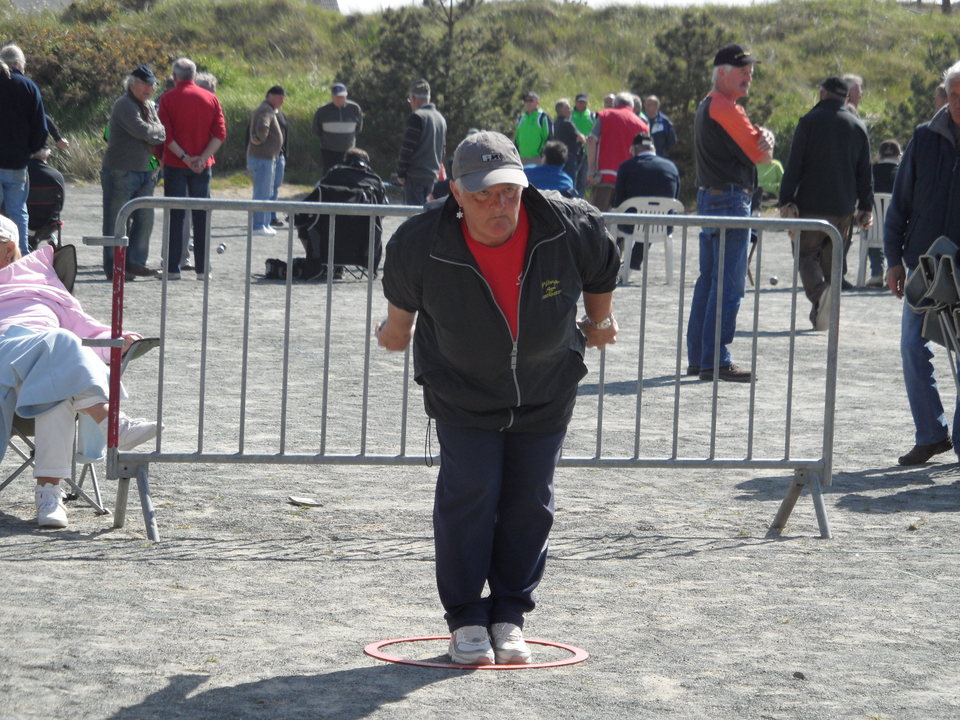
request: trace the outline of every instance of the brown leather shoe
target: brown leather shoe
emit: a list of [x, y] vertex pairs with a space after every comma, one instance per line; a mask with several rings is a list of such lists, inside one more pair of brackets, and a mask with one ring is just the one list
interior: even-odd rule
[[[747, 383], [751, 381], [753, 377], [753, 372], [743, 369], [734, 364], [719, 367], [719, 379], [722, 381]], [[699, 376], [700, 380], [704, 380], [713, 381], [713, 368], [700, 370]]]
[[935, 455], [943, 453], [952, 449], [951, 439], [947, 438], [937, 443], [926, 445], [917, 444], [906, 454], [898, 458], [899, 465], [904, 466], [920, 465], [926, 463]]

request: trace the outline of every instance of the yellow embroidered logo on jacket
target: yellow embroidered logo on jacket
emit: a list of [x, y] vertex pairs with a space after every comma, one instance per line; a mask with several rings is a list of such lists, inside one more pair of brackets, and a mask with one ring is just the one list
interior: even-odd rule
[[543, 291], [542, 298], [544, 300], [557, 296], [561, 294], [560, 284], [560, 280], [546, 280], [541, 283], [542, 291]]

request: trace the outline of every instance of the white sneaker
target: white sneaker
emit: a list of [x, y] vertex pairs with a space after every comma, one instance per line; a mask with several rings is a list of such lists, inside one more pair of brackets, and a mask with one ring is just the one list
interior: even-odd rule
[[[157, 433], [157, 423], [141, 419], [131, 418], [121, 413], [119, 420], [119, 427], [118, 450], [127, 451], [154, 438]], [[108, 419], [105, 418], [99, 425], [105, 437], [107, 435]]]
[[825, 331], [829, 329], [830, 322], [831, 300], [831, 291], [829, 285], [823, 291], [817, 305], [814, 323], [814, 329], [818, 331]]
[[489, 665], [494, 663], [494, 654], [486, 628], [478, 625], [471, 625], [458, 628], [452, 632], [448, 649], [448, 654], [453, 663], [463, 665]]
[[873, 275], [866, 283], [866, 287], [876, 288], [880, 288], [884, 287], [884, 275]]
[[526, 664], [530, 662], [531, 652], [523, 637], [522, 628], [512, 623], [496, 623], [491, 626], [490, 633], [492, 638], [496, 664]]
[[258, 227], [254, 227], [252, 231], [252, 235], [267, 236], [275, 236], [277, 233], [275, 229], [269, 226], [260, 226]]
[[36, 485], [35, 492], [35, 500], [37, 516], [37, 523], [39, 527], [56, 528], [66, 528], [68, 524], [67, 514], [63, 502], [63, 498], [59, 484]]

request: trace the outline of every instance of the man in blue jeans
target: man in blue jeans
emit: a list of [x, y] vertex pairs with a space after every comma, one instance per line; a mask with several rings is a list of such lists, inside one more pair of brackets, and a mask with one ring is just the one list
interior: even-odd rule
[[[213, 93], [198, 86], [195, 82], [197, 71], [195, 63], [187, 58], [179, 58], [173, 64], [172, 73], [176, 83], [175, 88], [164, 93], [160, 101], [158, 117], [165, 127], [166, 137], [163, 156], [164, 196], [170, 197], [210, 198], [211, 167], [214, 163], [214, 155], [226, 139], [226, 124], [220, 103]], [[169, 247], [166, 274], [169, 280], [179, 280], [183, 243], [184, 210], [172, 210], [170, 214]], [[192, 214], [195, 266], [198, 278], [206, 274], [206, 211], [194, 210]]]
[[4, 213], [16, 223], [19, 231], [19, 248], [24, 257], [29, 251], [29, 240], [27, 200], [29, 187], [27, 166], [31, 155], [43, 148], [48, 134], [44, 108], [39, 90], [34, 82], [23, 75], [25, 64], [24, 54], [18, 46], [10, 44], [0, 49], [0, 58], [7, 68], [0, 67], [0, 164], [0, 196]]
[[[948, 101], [929, 122], [918, 126], [905, 152], [896, 176], [891, 202], [884, 223], [884, 251], [888, 264], [886, 283], [897, 298], [903, 299], [907, 270], [916, 268], [918, 260], [941, 235], [960, 245], [960, 61], [946, 70], [944, 80]], [[901, 329], [901, 353], [905, 386], [915, 428], [915, 446], [898, 460], [900, 465], [919, 465], [952, 448], [960, 454], [960, 397], [954, 414], [952, 443], [932, 364], [932, 346], [922, 334], [923, 315], [916, 313], [904, 302]]]
[[[774, 142], [773, 133], [752, 124], [737, 100], [747, 95], [751, 84], [754, 64], [760, 61], [749, 51], [736, 43], [720, 48], [714, 59], [713, 88], [698, 107], [695, 119], [695, 154], [698, 186], [697, 214], [748, 218], [751, 214], [751, 199], [757, 184], [756, 164], [771, 162]], [[701, 380], [713, 380], [715, 367], [720, 381], [751, 382], [753, 373], [734, 364], [728, 348], [734, 337], [739, 306], [744, 293], [749, 232], [747, 228], [726, 229], [703, 227], [699, 240], [699, 275], [694, 288], [687, 333], [688, 375], [698, 375]], [[719, 357], [715, 345], [717, 302], [721, 308]], [[720, 262], [720, 240], [724, 238], [722, 266]]]

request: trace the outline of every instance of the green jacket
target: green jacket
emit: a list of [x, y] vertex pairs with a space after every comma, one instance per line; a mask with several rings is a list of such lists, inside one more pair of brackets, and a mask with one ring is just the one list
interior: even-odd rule
[[540, 108], [534, 111], [520, 116], [515, 132], [515, 141], [521, 158], [532, 158], [541, 156], [545, 143], [552, 137], [552, 126], [548, 115]]

